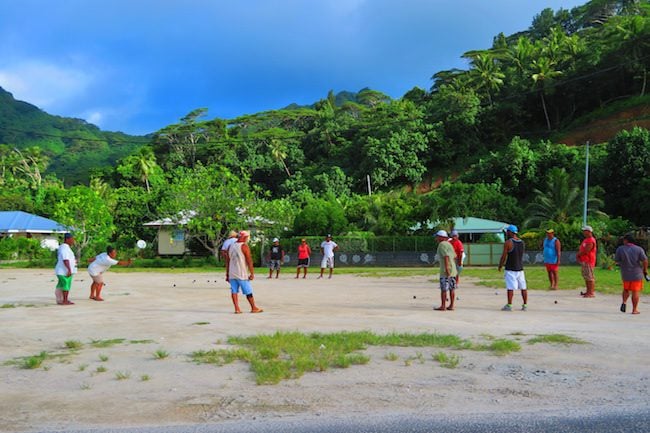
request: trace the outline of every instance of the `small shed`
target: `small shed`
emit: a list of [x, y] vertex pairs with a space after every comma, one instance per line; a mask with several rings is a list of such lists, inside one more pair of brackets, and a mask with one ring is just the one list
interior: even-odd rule
[[187, 252], [186, 232], [183, 226], [187, 224], [195, 214], [195, 212], [191, 212], [181, 213], [177, 219], [173, 219], [169, 217], [143, 224], [145, 227], [158, 227], [158, 255], [182, 255]]
[[472, 217], [458, 217], [453, 219], [453, 225], [455, 230], [460, 234], [465, 235], [464, 237], [470, 241], [477, 241], [482, 234], [489, 233], [495, 234], [503, 241], [505, 241], [504, 235], [506, 227], [508, 227], [508, 223], [480, 218]]
[[0, 237], [13, 236], [17, 236], [32, 237], [40, 239], [44, 239], [56, 234], [69, 232], [71, 229], [53, 220], [33, 214], [22, 211], [0, 211]]

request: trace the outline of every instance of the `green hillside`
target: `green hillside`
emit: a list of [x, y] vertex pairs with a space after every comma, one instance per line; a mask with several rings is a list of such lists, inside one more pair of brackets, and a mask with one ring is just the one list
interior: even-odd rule
[[51, 115], [26, 102], [15, 100], [11, 94], [0, 87], [0, 144], [5, 144], [20, 150], [37, 146], [50, 161], [46, 173], [52, 173], [69, 185], [88, 182], [91, 174], [113, 166], [117, 160], [133, 152], [148, 140], [143, 137], [136, 137], [121, 133], [102, 131], [97, 127], [82, 120]]

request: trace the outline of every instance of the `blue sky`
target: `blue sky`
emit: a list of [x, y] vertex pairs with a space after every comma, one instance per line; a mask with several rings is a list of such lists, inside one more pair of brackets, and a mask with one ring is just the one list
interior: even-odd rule
[[283, 107], [291, 103], [310, 104], [326, 96], [328, 91], [357, 91], [367, 86], [397, 99], [416, 85], [428, 90], [434, 72], [467, 65], [460, 55], [469, 50], [489, 47], [497, 33], [511, 34], [526, 29], [536, 14], [549, 7], [555, 10], [583, 5], [587, 0], [267, 0], [0, 0], [0, 86], [18, 98], [36, 105], [52, 114], [82, 118], [107, 130], [145, 135], [177, 121], [194, 108], [207, 107], [209, 117], [227, 118]]

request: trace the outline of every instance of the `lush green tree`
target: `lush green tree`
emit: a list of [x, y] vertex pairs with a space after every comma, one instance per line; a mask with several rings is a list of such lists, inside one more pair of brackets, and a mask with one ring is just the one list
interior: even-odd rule
[[345, 233], [348, 227], [348, 222], [343, 208], [333, 196], [326, 198], [314, 198], [296, 215], [293, 226], [293, 230], [296, 235], [315, 235], [323, 236], [327, 234], [339, 235]]
[[[77, 252], [80, 257], [95, 253], [95, 249], [104, 249], [113, 234], [114, 228], [112, 214], [106, 203], [97, 192], [87, 186], [75, 186], [66, 191], [62, 200], [55, 205], [54, 214], [55, 220], [66, 226], [70, 227], [75, 236], [77, 243]], [[95, 247], [91, 252], [86, 249], [90, 246]]]
[[199, 162], [193, 169], [185, 167], [179, 167], [170, 175], [170, 183], [159, 209], [161, 216], [170, 218], [174, 221], [185, 219], [189, 220], [185, 226], [188, 231], [190, 238], [196, 240], [216, 257], [219, 257], [219, 248], [229, 230], [246, 228], [256, 223], [256, 218], [264, 216], [256, 214], [255, 201], [255, 195], [246, 178], [234, 174], [225, 167], [215, 166], [204, 166]]
[[605, 189], [605, 208], [608, 214], [622, 217], [630, 220], [638, 224], [645, 224], [650, 209], [650, 132], [646, 129], [637, 127], [630, 131], [625, 130], [618, 133], [615, 138], [608, 143], [606, 155], [601, 164], [599, 184]]
[[[546, 186], [543, 190], [533, 189], [534, 199], [526, 208], [527, 219], [523, 222], [523, 226], [538, 226], [544, 222], [557, 223], [569, 223], [572, 219], [581, 219], [584, 207], [584, 195], [582, 189], [573, 182], [566, 170], [559, 168], [553, 168], [548, 173]], [[601, 214], [598, 209], [603, 205], [603, 201], [595, 197], [592, 189], [587, 203], [589, 214]]]

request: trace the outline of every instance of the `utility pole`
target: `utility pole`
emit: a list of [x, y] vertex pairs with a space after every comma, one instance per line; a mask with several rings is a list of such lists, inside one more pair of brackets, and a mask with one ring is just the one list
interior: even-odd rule
[[588, 187], [589, 165], [589, 146], [590, 142], [588, 140], [586, 143], [586, 157], [585, 170], [584, 191], [584, 195], [583, 218], [583, 225], [587, 225], [587, 213], [588, 191]]
[[370, 196], [372, 195], [371, 186], [371, 182], [370, 177], [371, 176], [367, 175], [367, 181], [368, 195]]

